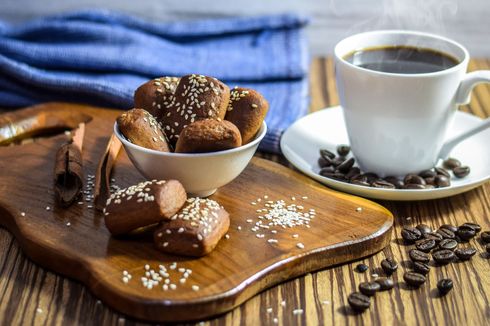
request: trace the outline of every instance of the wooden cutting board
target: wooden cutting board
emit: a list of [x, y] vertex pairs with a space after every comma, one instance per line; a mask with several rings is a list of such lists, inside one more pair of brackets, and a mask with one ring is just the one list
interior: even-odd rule
[[[389, 243], [393, 221], [392, 214], [380, 205], [364, 199], [333, 191], [281, 165], [255, 157], [242, 174], [234, 181], [218, 190], [211, 198], [222, 204], [230, 214], [231, 224], [228, 234], [210, 255], [197, 259], [166, 255], [155, 250], [152, 245], [151, 232], [124, 238], [112, 238], [105, 227], [102, 214], [95, 210], [92, 203], [82, 198], [67, 210], [56, 206], [53, 191], [53, 172], [55, 152], [68, 138], [63, 132], [25, 144], [0, 147], [0, 223], [13, 233], [28, 256], [40, 265], [83, 282], [104, 302], [115, 309], [136, 318], [154, 321], [176, 321], [204, 319], [230, 310], [259, 292], [280, 282], [317, 270], [363, 257], [379, 251]], [[29, 135], [50, 133], [75, 127], [82, 121], [87, 122], [83, 147], [84, 170], [86, 178], [93, 174], [111, 133], [114, 121], [120, 111], [63, 103], [51, 103], [0, 115], [0, 144], [17, 128], [25, 129]], [[316, 210], [316, 217], [311, 220], [310, 227], [278, 228], [255, 232], [251, 230], [259, 215], [255, 210], [264, 208], [264, 204], [268, 201], [279, 200]], [[143, 180], [122, 150], [112, 175], [118, 186], [125, 187]], [[145, 277], [145, 265], [159, 272], [159, 264], [166, 268], [176, 289], [163, 290], [163, 280], [150, 290], [142, 285], [141, 277]], [[178, 268], [192, 271], [184, 283], [180, 283], [184, 272]], [[123, 282], [123, 271], [128, 271], [132, 276], [128, 283]], [[90, 186], [84, 190], [91, 192]], [[178, 267], [171, 269], [173, 263]]]

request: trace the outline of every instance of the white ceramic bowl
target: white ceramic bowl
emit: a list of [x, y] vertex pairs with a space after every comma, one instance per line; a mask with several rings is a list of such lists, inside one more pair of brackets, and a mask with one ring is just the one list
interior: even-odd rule
[[116, 122], [114, 125], [114, 132], [116, 136], [122, 143], [130, 159], [139, 172], [149, 180], [175, 179], [180, 181], [188, 193], [193, 196], [206, 197], [211, 195], [220, 187], [234, 180], [245, 168], [256, 151], [260, 142], [266, 134], [267, 126], [264, 121], [253, 141], [240, 147], [222, 151], [206, 153], [177, 153], [163, 152], [149, 149], [133, 144], [126, 140], [119, 130]]

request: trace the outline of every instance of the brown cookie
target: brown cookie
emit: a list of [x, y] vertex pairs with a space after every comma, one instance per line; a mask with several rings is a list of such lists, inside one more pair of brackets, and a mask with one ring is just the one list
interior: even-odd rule
[[158, 181], [154, 180], [141, 183], [115, 192], [107, 201], [104, 211], [105, 219], [105, 223], [111, 234], [116, 235], [125, 234], [138, 228], [148, 226], [165, 220], [169, 220], [185, 203], [187, 198], [186, 192], [181, 183], [175, 180], [164, 180]]
[[251, 89], [235, 87], [235, 88], [231, 90], [231, 95], [225, 118], [226, 120], [230, 121], [237, 126], [240, 131], [242, 139], [242, 143], [245, 144], [251, 141], [255, 136], [259, 130], [268, 111], [269, 105], [266, 99], [261, 94], [256, 91]]
[[147, 82], [138, 87], [134, 94], [134, 107], [141, 108], [146, 110], [155, 117], [159, 119], [162, 114], [162, 107], [168, 105], [172, 99], [172, 97], [179, 82], [180, 78], [176, 77], [169, 77], [167, 76], [154, 79]]
[[160, 104], [164, 113], [160, 116], [160, 121], [172, 145], [176, 142], [182, 130], [192, 122], [208, 118], [220, 119], [224, 119], [229, 100], [230, 94], [228, 86], [213, 77], [192, 74], [181, 78], [171, 102], [167, 106], [164, 102]]
[[182, 131], [176, 145], [175, 152], [186, 153], [198, 153], [219, 151], [238, 147], [242, 144], [240, 132], [234, 124], [225, 120], [205, 119], [203, 120], [195, 121]]
[[150, 149], [167, 152], [171, 151], [166, 135], [161, 126], [151, 114], [145, 110], [141, 109], [132, 109], [120, 115], [117, 119], [118, 128], [128, 141], [134, 144]]
[[189, 198], [186, 203], [186, 205], [167, 222], [162, 222], [158, 228], [154, 231], [154, 243], [156, 248], [161, 251], [172, 254], [191, 256], [202, 256], [211, 252], [228, 230], [230, 223], [229, 215], [224, 208], [215, 201], [209, 199]]

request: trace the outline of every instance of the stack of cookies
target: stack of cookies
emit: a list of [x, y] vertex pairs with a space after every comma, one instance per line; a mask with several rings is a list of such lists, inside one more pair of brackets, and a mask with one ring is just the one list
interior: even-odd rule
[[174, 77], [163, 77], [152, 80], [142, 85], [135, 91], [134, 100], [135, 109], [127, 111], [118, 118], [118, 125], [121, 132], [130, 142], [143, 147], [160, 151], [184, 153], [198, 153], [219, 151], [238, 147], [253, 140], [261, 126], [269, 107], [268, 103], [261, 94], [251, 89], [234, 87], [231, 91], [228, 86], [215, 78], [192, 74], [180, 78]]
[[173, 180], [154, 180], [140, 183], [113, 193], [107, 201], [104, 211], [105, 223], [112, 235], [119, 236], [150, 227], [154, 230], [154, 245], [156, 249], [166, 253], [189, 256], [202, 256], [211, 252], [228, 230], [230, 223], [229, 215], [223, 207], [214, 200], [198, 198], [187, 198], [186, 191], [180, 182]]

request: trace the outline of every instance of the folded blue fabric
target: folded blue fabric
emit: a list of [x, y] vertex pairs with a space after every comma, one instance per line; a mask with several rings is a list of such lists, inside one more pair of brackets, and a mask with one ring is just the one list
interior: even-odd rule
[[134, 89], [147, 80], [159, 76], [178, 76], [195, 73], [213, 76], [225, 82], [231, 87], [235, 85], [254, 88], [263, 94], [271, 104], [267, 120], [269, 131], [261, 146], [262, 151], [279, 152], [279, 139], [285, 128], [306, 112], [308, 103], [307, 90], [308, 55], [303, 29], [308, 20], [292, 14], [241, 18], [230, 18], [187, 22], [151, 23], [129, 16], [107, 11], [92, 10], [49, 17], [17, 25], [0, 22], [0, 107], [16, 107], [54, 100], [88, 103], [126, 109], [132, 107]]

